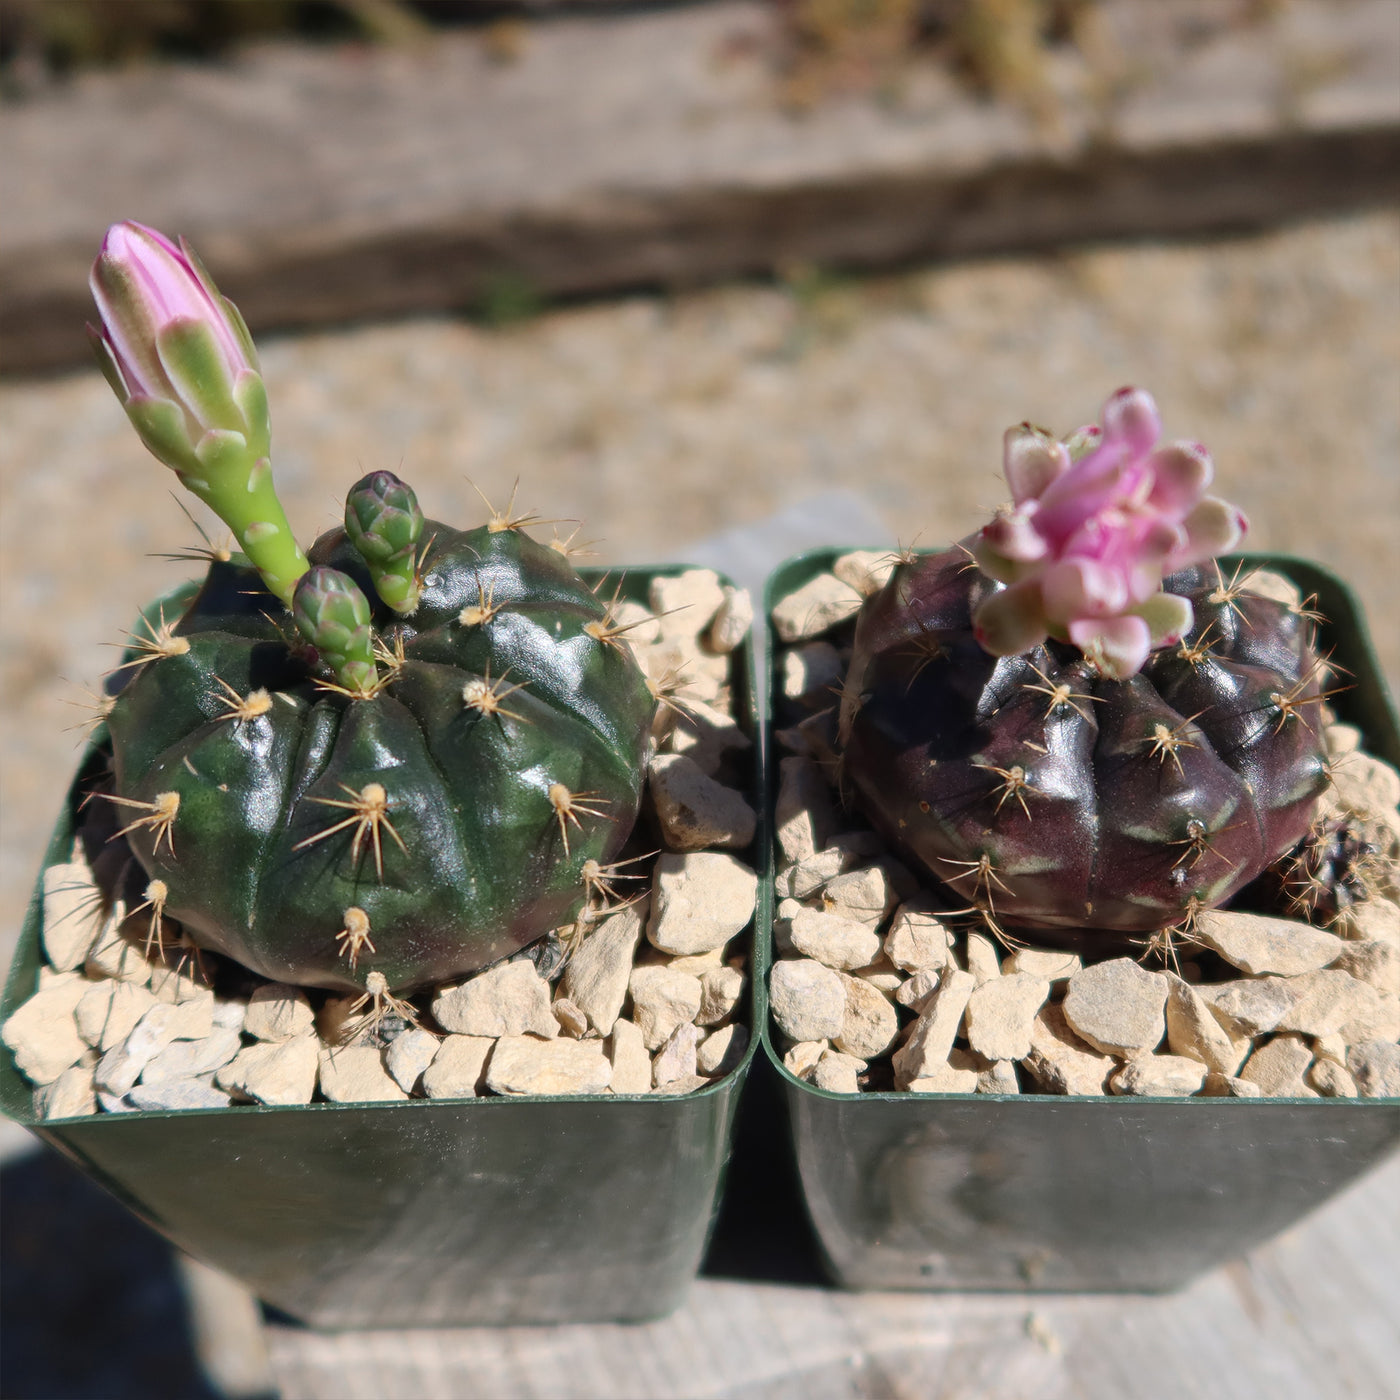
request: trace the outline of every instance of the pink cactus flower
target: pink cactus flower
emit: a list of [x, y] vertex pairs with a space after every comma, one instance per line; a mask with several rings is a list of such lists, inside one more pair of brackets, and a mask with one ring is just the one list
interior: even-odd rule
[[1214, 475], [1211, 457], [1199, 443], [1158, 443], [1161, 425], [1155, 402], [1147, 392], [1125, 387], [1105, 404], [1102, 427], [1090, 425], [1061, 442], [1026, 423], [1009, 430], [1005, 439], [1005, 472], [1014, 500], [973, 540], [973, 552], [984, 573], [1008, 586], [983, 601], [974, 619], [977, 638], [994, 655], [1015, 655], [1051, 637], [1076, 644], [1103, 675], [1120, 680], [1138, 672], [1153, 648], [1173, 643], [1191, 628], [1192, 614], [1188, 601], [1160, 590], [1164, 576], [1234, 548], [1248, 526], [1241, 511], [1204, 491]]

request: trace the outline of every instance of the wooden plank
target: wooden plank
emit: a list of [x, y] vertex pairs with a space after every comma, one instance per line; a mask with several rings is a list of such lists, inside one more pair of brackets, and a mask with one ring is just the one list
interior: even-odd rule
[[[915, 68], [897, 100], [836, 96], [799, 117], [781, 107], [770, 57], [771, 8], [747, 0], [676, 9], [553, 19], [532, 25], [518, 62], [494, 63], [471, 35], [448, 35], [425, 50], [263, 46], [222, 65], [94, 74], [8, 107], [0, 195], [6, 223], [0, 257], [0, 369], [31, 370], [83, 360], [87, 269], [105, 225], [132, 216], [191, 237], [256, 330], [473, 305], [508, 277], [553, 296], [766, 273], [801, 262], [858, 267], [1103, 237], [1201, 232], [1400, 194], [1400, 31], [1394, 0], [1294, 0], [1249, 29], [1218, 28], [1202, 43], [1166, 36], [1149, 56], [1132, 50], [1124, 90], [1105, 102], [1099, 77], [1073, 50], [1056, 50], [1045, 75], [1059, 98], [1059, 120], [1040, 124], [1011, 106], [980, 101], [943, 69]], [[1163, 0], [1109, 0], [1112, 10], [1156, 19]]]

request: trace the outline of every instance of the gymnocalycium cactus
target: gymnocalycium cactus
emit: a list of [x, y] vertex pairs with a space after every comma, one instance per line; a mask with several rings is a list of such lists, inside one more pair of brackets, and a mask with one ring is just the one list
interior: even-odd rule
[[1158, 444], [1160, 418], [1149, 394], [1125, 388], [1107, 401], [1101, 426], [1084, 427], [1061, 442], [1025, 424], [1006, 433], [1005, 466], [1014, 501], [977, 535], [946, 552], [902, 559], [884, 588], [866, 600], [859, 618], [839, 717], [844, 781], [873, 823], [895, 846], [997, 927], [1138, 932], [1168, 928], [1224, 901], [1302, 839], [1327, 778], [1318, 712], [1323, 673], [1306, 612], [1223, 573], [1212, 558], [1236, 544], [1246, 525], [1239, 511], [1206, 494], [1212, 460], [1199, 444]]
[[113, 792], [132, 848], [149, 877], [153, 915], [176, 918], [197, 945], [223, 953], [266, 977], [310, 986], [404, 991], [479, 969], [569, 923], [606, 884], [606, 870], [630, 834], [639, 806], [656, 700], [604, 606], [560, 551], [532, 541], [508, 511], [465, 533], [423, 518], [412, 490], [389, 472], [372, 472], [349, 491], [344, 524], [301, 553], [271, 484], [267, 400], [249, 332], [188, 249], [136, 224], [110, 229], [91, 278], [103, 326], [92, 334], [103, 368], [144, 442], [232, 528], [242, 553], [212, 557], [204, 582], [146, 621], [127, 662], [113, 675], [105, 717], [112, 748]]

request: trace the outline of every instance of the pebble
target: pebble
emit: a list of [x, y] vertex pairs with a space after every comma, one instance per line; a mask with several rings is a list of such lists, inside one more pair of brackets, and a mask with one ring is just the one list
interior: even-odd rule
[[412, 1094], [421, 1076], [437, 1055], [441, 1041], [430, 1032], [419, 1027], [410, 1027], [394, 1038], [389, 1045], [384, 1056], [385, 1067], [396, 1083], [407, 1094]]
[[721, 966], [700, 973], [701, 991], [701, 1005], [694, 1022], [701, 1026], [714, 1026], [730, 1015], [738, 1004], [746, 979], [744, 975], [737, 967]]
[[645, 966], [634, 969], [630, 975], [629, 988], [633, 1003], [634, 1019], [642, 1033], [644, 1042], [649, 1050], [657, 1051], [679, 1024], [693, 1021], [700, 1009], [702, 994], [701, 982], [698, 977], [662, 966]]
[[774, 1018], [783, 1033], [796, 1041], [823, 1041], [832, 1039], [841, 1033], [846, 1014], [846, 992], [839, 974], [822, 964], [807, 958], [781, 959], [774, 966], [770, 975], [770, 999]]
[[556, 996], [552, 1004], [552, 1011], [562, 1033], [575, 1039], [583, 1039], [589, 1029], [589, 1022], [587, 1017], [579, 1007], [568, 997]]
[[752, 741], [731, 717], [699, 701], [687, 701], [685, 711], [676, 717], [670, 738], [670, 751], [687, 757], [707, 776], [716, 777], [729, 755], [747, 752], [752, 749]]
[[1360, 1096], [1367, 1098], [1389, 1098], [1400, 1097], [1400, 1046], [1390, 1041], [1372, 1040], [1349, 1046], [1346, 1067], [1354, 1081]]
[[979, 1076], [977, 1069], [958, 1067], [949, 1062], [929, 1066], [926, 1074], [903, 1085], [907, 1091], [913, 1093], [952, 1093], [971, 1094], [977, 1092]]
[[1393, 813], [1400, 801], [1400, 775], [1395, 768], [1366, 753], [1354, 751], [1335, 764], [1332, 771], [1334, 793], [1337, 801], [1345, 808], [1364, 816], [1379, 816], [1386, 813]]
[[610, 1087], [614, 1095], [637, 1095], [650, 1093], [652, 1085], [652, 1062], [641, 1031], [632, 1021], [619, 1018], [614, 1024], [607, 1042], [607, 1050], [612, 1068]]
[[954, 1069], [970, 1069], [977, 1074], [976, 1092], [987, 1094], [1019, 1094], [1020, 1087], [1014, 1062], [1009, 1060], [989, 1060], [973, 1051], [955, 1047], [950, 1054], [950, 1063]]
[[1201, 1088], [1208, 1071], [1206, 1065], [1197, 1059], [1171, 1054], [1160, 1055], [1146, 1054], [1131, 1059], [1110, 1077], [1109, 1086], [1113, 1093], [1128, 1096], [1159, 1096], [1182, 1097], [1193, 1095]]
[[919, 907], [916, 902], [907, 902], [899, 907], [884, 941], [884, 953], [893, 965], [911, 973], [918, 973], [928, 969], [937, 969], [951, 964], [951, 934], [935, 914]]
[[529, 1035], [509, 1035], [498, 1040], [487, 1065], [486, 1084], [493, 1092], [506, 1095], [540, 1094], [553, 1095], [601, 1094], [609, 1088], [613, 1069], [600, 1040], [577, 1041], [568, 1039], [541, 1040]]
[[95, 1080], [97, 1087], [117, 1095], [125, 1095], [141, 1076], [151, 1060], [174, 1040], [176, 1008], [170, 1004], [153, 1002], [122, 1040], [108, 1048], [97, 1065]]
[[1341, 953], [1331, 966], [1369, 984], [1384, 994], [1400, 994], [1400, 947], [1378, 939], [1343, 942]]
[[908, 979], [882, 956], [873, 963], [861, 968], [854, 969], [852, 975], [859, 977], [888, 997], [893, 998]]
[[1002, 966], [1003, 974], [1025, 973], [1044, 978], [1054, 984], [1060, 984], [1082, 969], [1082, 960], [1079, 954], [1058, 950], [1047, 950], [1026, 947], [1014, 950], [1006, 959]]
[[848, 970], [869, 965], [881, 952], [881, 941], [877, 933], [868, 926], [835, 913], [803, 908], [790, 921], [788, 937], [794, 948], [828, 967], [841, 970]]
[[1297, 1031], [1314, 1037], [1338, 1032], [1348, 1045], [1375, 1038], [1390, 1041], [1400, 1039], [1400, 996], [1386, 994], [1340, 970], [1326, 969], [1289, 979], [1296, 998], [1276, 1023], [1280, 1031]]
[[132, 1107], [145, 1111], [168, 1111], [200, 1109], [225, 1109], [232, 1105], [231, 1095], [215, 1087], [212, 1073], [196, 1078], [165, 1078], [149, 1084], [143, 1081], [130, 1089], [125, 1097]]
[[706, 644], [716, 653], [727, 654], [742, 644], [752, 629], [755, 614], [752, 599], [748, 590], [728, 585], [722, 585], [723, 598], [705, 635]]
[[39, 1087], [34, 1094], [34, 1110], [37, 1117], [45, 1121], [57, 1119], [88, 1116], [99, 1111], [94, 1086], [94, 1068], [90, 1065], [75, 1065], [66, 1069], [50, 1082]]
[[784, 1066], [795, 1078], [808, 1079], [817, 1064], [830, 1047], [825, 1040], [799, 1042], [791, 1047], [783, 1057]]
[[335, 1048], [321, 1047], [319, 1059], [319, 1085], [322, 1093], [329, 1101], [349, 1103], [399, 1101], [407, 1098], [408, 1094], [391, 1076], [385, 1067], [382, 1050], [372, 1045], [353, 1045]]
[[1161, 975], [1144, 970], [1134, 959], [1122, 957], [1081, 969], [1070, 978], [1062, 1009], [1069, 1024], [1082, 1039], [1105, 1053], [1131, 1058], [1156, 1048], [1165, 1033], [1164, 1009], [1168, 985]]
[[811, 1082], [818, 1088], [828, 1092], [854, 1094], [860, 1091], [858, 1076], [868, 1068], [866, 1061], [853, 1055], [834, 1050], [826, 1050], [811, 1070]]
[[749, 923], [757, 901], [758, 876], [749, 866], [725, 852], [692, 852], [684, 854], [664, 853], [656, 861], [650, 917], [646, 929], [648, 940], [663, 952], [686, 956], [721, 948]]
[[702, 1032], [694, 1025], [687, 1022], [678, 1025], [661, 1045], [652, 1061], [653, 1087], [659, 1089], [679, 1079], [696, 1076], [697, 1072], [697, 1053]]
[[[148, 986], [158, 1000], [176, 1003], [214, 999], [214, 994], [198, 961], [192, 954], [187, 952], [177, 956], [173, 964], [165, 963], [153, 965]], [[245, 1003], [240, 1000], [237, 1004], [240, 1025]]]
[[74, 1014], [78, 1032], [89, 1045], [105, 1052], [122, 1042], [153, 1007], [160, 1005], [146, 987], [135, 983], [105, 980], [91, 985], [76, 1007]]
[[949, 967], [943, 971], [937, 988], [929, 998], [903, 1045], [892, 1058], [897, 1087], [908, 1087], [915, 1081], [933, 1076], [941, 1066], [945, 1066], [975, 984], [974, 974]]
[[1019, 1060], [1030, 1052], [1032, 1028], [1037, 1014], [1050, 995], [1050, 981], [1024, 971], [986, 980], [974, 988], [965, 1012], [966, 1036], [972, 1049], [990, 1061]]
[[849, 584], [830, 574], [817, 575], [806, 584], [777, 603], [772, 610], [772, 623], [782, 641], [791, 643], [817, 637], [858, 612], [862, 601], [861, 594]]
[[1235, 1077], [1211, 1072], [1206, 1075], [1201, 1091], [1202, 1096], [1211, 1097], [1257, 1098], [1262, 1096], [1258, 1084]]
[[649, 787], [664, 843], [670, 850], [695, 851], [707, 848], [742, 849], [752, 842], [757, 826], [757, 812], [740, 792], [709, 777], [693, 760], [682, 754], [661, 754], [653, 758], [649, 772]]
[[853, 551], [839, 557], [832, 566], [832, 574], [840, 581], [847, 584], [863, 597], [875, 593], [885, 586], [897, 565], [898, 561], [894, 551]]
[[1349, 1071], [1342, 1065], [1333, 1060], [1315, 1058], [1305, 1077], [1306, 1084], [1325, 1097], [1354, 1098], [1358, 1096], [1358, 1088]]
[[106, 924], [102, 898], [85, 860], [78, 859], [72, 862], [50, 866], [44, 871], [42, 883], [43, 917], [41, 940], [48, 962], [56, 971], [71, 971], [81, 967]]
[[834, 704], [844, 670], [844, 664], [840, 654], [830, 642], [816, 641], [786, 651], [782, 660], [782, 687], [784, 696], [811, 709], [824, 709]]
[[[477, 1097], [485, 1081], [485, 1065], [496, 1043], [491, 1037], [458, 1034], [449, 1034], [440, 1042], [430, 1063], [421, 1071], [423, 1090], [430, 1099], [457, 1099]], [[401, 1036], [394, 1042], [395, 1046], [406, 1037]], [[403, 1088], [403, 1078], [397, 1080]]]
[[267, 983], [257, 987], [249, 999], [242, 1029], [256, 1039], [269, 1042], [279, 1042], [310, 1033], [314, 1026], [315, 1016], [306, 994], [296, 986], [278, 983]]
[[659, 953], [653, 954], [651, 949], [644, 950], [643, 956], [649, 964], [659, 959], [674, 971], [685, 972], [703, 979], [705, 974], [725, 965], [723, 947], [700, 953], [684, 955], [663, 955]]
[[620, 1013], [626, 997], [633, 961], [641, 936], [645, 904], [631, 904], [605, 919], [584, 940], [566, 966], [559, 985], [564, 995], [576, 1006], [599, 1035], [606, 1037]]
[[1289, 978], [1265, 977], [1256, 979], [1244, 979], [1218, 984], [1197, 984], [1193, 990], [1210, 1006], [1229, 1032], [1239, 1037], [1252, 1037], [1272, 1031], [1283, 1017], [1298, 1002], [1298, 991]]
[[707, 569], [692, 569], [673, 576], [656, 576], [650, 583], [648, 601], [651, 613], [656, 617], [662, 638], [697, 636], [707, 629], [726, 600], [724, 589], [715, 571]]
[[1360, 747], [1362, 737], [1360, 729], [1353, 725], [1342, 723], [1333, 723], [1324, 728], [1323, 735], [1329, 759], [1333, 762], [1355, 751]]
[[801, 901], [819, 892], [828, 882], [841, 874], [848, 866], [848, 860], [842, 851], [833, 847], [828, 847], [788, 867], [778, 875], [777, 888], [781, 894]]
[[1386, 899], [1373, 898], [1350, 906], [1344, 916], [1345, 931], [1349, 939], [1359, 941], [1380, 941], [1400, 949], [1400, 907]]
[[1283, 1034], [1275, 1037], [1252, 1053], [1238, 1077], [1259, 1086], [1262, 1095], [1268, 1097], [1313, 1097], [1316, 1093], [1303, 1080], [1313, 1058], [1312, 1048], [1298, 1035]]
[[440, 991], [432, 1001], [432, 1014], [442, 1028], [451, 1033], [485, 1037], [518, 1036], [529, 1033], [550, 1039], [558, 1034], [558, 1024], [551, 1008], [551, 988], [526, 958], [497, 965], [456, 986]]
[[77, 1062], [89, 1048], [78, 1032], [74, 1014], [77, 1006], [92, 984], [78, 972], [63, 972], [54, 974], [37, 993], [18, 1007], [5, 1022], [0, 1038], [14, 1054], [17, 1066], [30, 1081], [38, 1085], [48, 1084]]
[[712, 1077], [728, 1074], [739, 1066], [747, 1049], [749, 1038], [747, 1027], [739, 1023], [734, 1023], [711, 1032], [700, 1042], [697, 1052], [696, 1067], [699, 1074]]
[[215, 1072], [230, 1061], [243, 1047], [238, 1030], [230, 1028], [213, 1028], [208, 1036], [201, 1039], [175, 1040], [159, 1049], [141, 1070], [140, 1083], [150, 1085], [165, 1079], [192, 1079]]
[[845, 1010], [840, 1027], [833, 1039], [837, 1050], [867, 1061], [887, 1051], [895, 1040], [899, 1027], [897, 1012], [888, 998], [863, 979], [840, 974], [845, 994]]
[[890, 882], [885, 870], [880, 865], [872, 865], [840, 874], [826, 883], [822, 896], [824, 906], [832, 912], [864, 924], [873, 930], [877, 929], [894, 907], [895, 902]]
[[125, 905], [118, 900], [84, 961], [85, 969], [91, 977], [127, 981], [140, 985], [149, 984], [154, 966], [144, 955], [143, 936], [132, 937], [122, 931], [126, 916]]
[[1187, 1057], [1201, 1062], [1212, 1072], [1233, 1076], [1251, 1049], [1249, 1037], [1232, 1037], [1206, 1003], [1185, 980], [1173, 972], [1164, 972], [1168, 987], [1165, 1011], [1167, 1042], [1173, 1055]]
[[1022, 1063], [1041, 1087], [1049, 1093], [1077, 1096], [1099, 1095], [1104, 1093], [1106, 1079], [1115, 1066], [1111, 1058], [1097, 1053], [1074, 1033], [1060, 1005], [1052, 1003], [1042, 1008], [1033, 1025], [1031, 1050]]
[[1325, 968], [1338, 957], [1345, 945], [1337, 936], [1300, 922], [1235, 911], [1212, 910], [1201, 913], [1197, 918], [1196, 935], [1201, 941], [1232, 965], [1251, 975], [1273, 974], [1296, 975]]
[[654, 1094], [660, 1096], [678, 1097], [690, 1094], [696, 1090], [709, 1087], [713, 1081], [701, 1075], [695, 1074], [680, 1077], [654, 1089]]
[[216, 1072], [214, 1082], [219, 1087], [262, 1103], [273, 1105], [309, 1104], [315, 1091], [319, 1059], [320, 1043], [314, 1035], [306, 1035], [282, 1042], [259, 1042], [245, 1048], [231, 1061]]
[[810, 758], [790, 757], [779, 760], [779, 788], [774, 811], [775, 835], [784, 860], [791, 865], [803, 861], [825, 848], [838, 827], [829, 786], [818, 764]]
[[993, 940], [985, 935], [977, 933], [968, 933], [966, 940], [966, 950], [965, 954], [966, 970], [973, 975], [978, 986], [1001, 975], [1001, 970], [997, 948]]

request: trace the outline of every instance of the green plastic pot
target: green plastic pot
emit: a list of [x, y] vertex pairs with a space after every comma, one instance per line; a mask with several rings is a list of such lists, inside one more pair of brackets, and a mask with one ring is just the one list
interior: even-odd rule
[[[757, 1034], [738, 1069], [687, 1096], [494, 1098], [123, 1113], [47, 1122], [35, 1121], [30, 1088], [6, 1053], [0, 1057], [0, 1109], [57, 1149], [178, 1247], [239, 1279], [263, 1300], [316, 1327], [333, 1328], [641, 1320], [665, 1315], [680, 1304], [696, 1272], [710, 1231], [729, 1151], [737, 1101], [757, 1044]], [[33, 896], [0, 1007], [5, 1018], [33, 992], [41, 962], [42, 876]], [[758, 740], [753, 646], [747, 641], [735, 655], [735, 713]], [[770, 840], [762, 823], [751, 853], [760, 877], [755, 929], [771, 926]], [[752, 939], [750, 1024], [756, 1031], [766, 1020], [766, 939]], [[46, 853], [44, 867], [67, 859], [74, 838], [74, 797], [71, 790]], [[628, 571], [623, 596], [644, 601], [650, 579], [682, 572], [680, 565]], [[756, 741], [751, 801], [765, 813], [763, 774]]]
[[[765, 1020], [763, 1051], [783, 1082], [804, 1202], [832, 1280], [853, 1289], [1169, 1291], [1252, 1247], [1320, 1205], [1400, 1144], [1400, 1099], [1223, 1099], [871, 1093], [855, 1096], [827, 1093], [786, 1071]], [[1241, 555], [1222, 562], [1278, 570], [1317, 598], [1327, 621], [1323, 641], [1352, 678], [1351, 688], [1331, 700], [1340, 717], [1361, 728], [1368, 752], [1400, 767], [1400, 725], [1379, 671], [1358, 603], [1344, 583], [1317, 565], [1292, 557]], [[833, 565], [846, 549], [821, 549], [787, 560], [768, 580], [764, 610]], [[769, 694], [781, 694], [781, 677], [775, 674]], [[778, 655], [770, 624], [769, 656]]]

